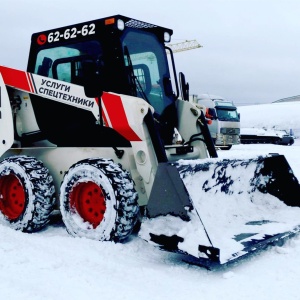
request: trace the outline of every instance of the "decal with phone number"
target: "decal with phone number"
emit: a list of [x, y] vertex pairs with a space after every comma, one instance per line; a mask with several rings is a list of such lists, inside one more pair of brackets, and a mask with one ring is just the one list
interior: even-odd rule
[[66, 40], [71, 39], [77, 38], [79, 36], [85, 36], [92, 35], [96, 33], [95, 29], [96, 27], [95, 23], [94, 23], [84, 25], [80, 28], [78, 28], [74, 27], [66, 29], [62, 32], [58, 31], [51, 32], [48, 34], [48, 38], [45, 34], [40, 34], [37, 39], [37, 44], [41, 45], [45, 44], [48, 40], [48, 43], [58, 42], [62, 39]]

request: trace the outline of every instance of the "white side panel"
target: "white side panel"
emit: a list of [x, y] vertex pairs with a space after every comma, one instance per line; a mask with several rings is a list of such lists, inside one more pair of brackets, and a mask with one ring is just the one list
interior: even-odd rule
[[17, 115], [16, 130], [18, 135], [21, 136], [24, 134], [37, 131], [39, 130], [38, 124], [37, 124], [30, 97], [30, 94], [26, 92], [20, 91], [22, 90], [15, 90], [14, 96], [20, 97], [21, 101], [20, 108], [16, 111]]
[[1, 73], [0, 74], [0, 156], [2, 156], [12, 145], [14, 140], [14, 136], [13, 121], [11, 108], [9, 99], [6, 87], [3, 80]]
[[[200, 115], [201, 111], [200, 106], [197, 106], [187, 101], [182, 100], [178, 99], [176, 102], [177, 106], [178, 120], [178, 131], [181, 136], [185, 141], [189, 141], [193, 135], [201, 133], [200, 128], [198, 124], [198, 119]], [[203, 159], [209, 157], [205, 143], [197, 139], [190, 144], [194, 147], [194, 153], [198, 156], [194, 157], [188, 157], [191, 155], [187, 155], [186, 159], [196, 159], [200, 158]]]

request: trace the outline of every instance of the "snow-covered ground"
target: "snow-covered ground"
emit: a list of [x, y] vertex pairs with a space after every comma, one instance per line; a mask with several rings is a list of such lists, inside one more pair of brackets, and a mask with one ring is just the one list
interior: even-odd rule
[[[11, 300], [19, 299], [32, 300], [49, 299], [53, 300], [100, 299], [141, 299], [145, 300], [162, 299], [216, 299], [231, 300], [237, 299], [280, 300], [284, 299], [293, 300], [300, 299], [300, 235], [286, 242], [284, 246], [270, 248], [227, 267], [211, 271], [183, 262], [179, 256], [161, 251], [134, 235], [126, 243], [120, 244], [93, 241], [81, 238], [74, 238], [68, 235], [63, 224], [51, 224], [43, 231], [33, 234], [27, 234], [15, 231], [0, 225], [0, 299]], [[235, 146], [229, 151], [218, 151], [219, 156], [223, 158], [240, 158], [277, 152], [286, 156], [296, 176], [300, 179], [300, 140], [296, 139], [293, 146], [266, 145], [243, 145]], [[268, 120], [273, 119], [272, 126], [282, 121], [277, 115], [272, 118], [272, 110], [268, 110]], [[300, 128], [299, 118], [295, 113], [290, 121], [294, 128]], [[252, 115], [253, 123], [260, 123], [259, 115], [251, 112], [252, 107], [248, 107], [248, 114]], [[292, 111], [296, 110], [300, 111], [300, 106], [293, 107]]]

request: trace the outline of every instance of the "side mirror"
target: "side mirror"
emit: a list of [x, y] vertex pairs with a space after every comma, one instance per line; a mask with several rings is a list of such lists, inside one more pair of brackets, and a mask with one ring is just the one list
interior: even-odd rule
[[181, 71], [179, 74], [180, 85], [182, 97], [183, 100], [188, 101], [189, 101], [189, 85], [186, 81], [185, 76]]
[[217, 119], [216, 112], [214, 108], [208, 108], [208, 114], [210, 119], [215, 120]]
[[96, 62], [89, 60], [90, 61], [86, 61], [82, 62], [83, 79], [83, 83], [85, 94], [87, 97], [92, 98], [101, 97], [103, 93], [103, 87], [102, 70], [100, 65]]

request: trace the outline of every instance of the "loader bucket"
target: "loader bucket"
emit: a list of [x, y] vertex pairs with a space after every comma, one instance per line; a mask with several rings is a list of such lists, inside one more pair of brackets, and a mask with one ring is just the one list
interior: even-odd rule
[[224, 264], [265, 247], [270, 244], [282, 243], [285, 239], [294, 235], [300, 231], [300, 185], [284, 156], [280, 155], [271, 155], [264, 157], [257, 157], [249, 159], [224, 160], [212, 159], [188, 161], [182, 160], [172, 164], [168, 163], [159, 165], [157, 176], [147, 208], [148, 216], [142, 224], [140, 232], [141, 237], [165, 250], [186, 254], [206, 266], [213, 264]]

